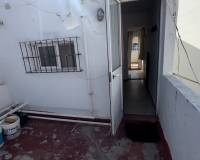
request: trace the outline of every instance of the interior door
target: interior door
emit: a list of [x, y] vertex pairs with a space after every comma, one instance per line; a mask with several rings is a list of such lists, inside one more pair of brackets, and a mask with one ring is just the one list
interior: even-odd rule
[[110, 82], [110, 88], [111, 108], [112, 134], [115, 135], [122, 119], [123, 115], [123, 106], [122, 79], [122, 72], [121, 43], [121, 12], [120, 5], [119, 1], [115, 0], [106, 0], [107, 4], [107, 27], [108, 41], [109, 61]]

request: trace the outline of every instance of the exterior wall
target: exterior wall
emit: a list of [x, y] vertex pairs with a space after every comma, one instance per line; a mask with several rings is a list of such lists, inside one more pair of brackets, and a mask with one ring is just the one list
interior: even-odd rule
[[[0, 27], [0, 67], [4, 69], [2, 72], [10, 93], [14, 101], [23, 101], [28, 103], [37, 110], [44, 110], [58, 112], [58, 111], [67, 114], [74, 114], [78, 113], [82, 115], [92, 116], [104, 118], [110, 117], [108, 69], [107, 54], [106, 27], [106, 21], [100, 22], [96, 20], [96, 10], [101, 7], [105, 10], [105, 2], [101, 0], [93, 1], [91, 0], [87, 1], [71, 0], [67, 1], [63, 0], [52, 1], [44, 0], [43, 1], [37, 0], [35, 1], [15, 1], [9, 2], [11, 8], [8, 10], [2, 7], [0, 14], [0, 19], [4, 20], [4, 25]], [[82, 54], [81, 59], [81, 65], [84, 71], [80, 73], [62, 73], [26, 74], [23, 63], [20, 51], [19, 42], [29, 40], [38, 40], [52, 38], [66, 37], [68, 36], [79, 36], [80, 38], [79, 46]]]
[[[195, 3], [190, 3], [189, 1], [185, 0], [181, 0], [179, 3], [179, 10], [178, 15], [177, 22], [179, 29], [180, 34], [186, 49], [188, 53], [189, 59], [188, 61], [188, 59], [184, 50], [182, 46], [181, 45], [180, 41], [177, 41], [177, 45], [175, 55], [174, 73], [176, 73], [180, 75], [195, 81], [200, 80], [200, 67], [199, 63], [200, 55], [200, 42], [199, 35], [200, 37], [200, 32], [198, 32], [200, 26], [200, 22], [195, 20], [200, 17], [200, 13], [199, 8], [200, 2], [198, 1], [193, 2]], [[200, 85], [196, 84], [186, 80], [181, 79], [182, 81], [183, 82], [197, 93], [200, 94]], [[189, 63], [189, 61], [190, 60], [191, 63], [197, 77], [197, 80], [193, 73]]]
[[8, 92], [8, 89], [4, 82], [1, 73], [0, 75], [0, 109], [4, 108], [10, 105], [12, 102], [10, 95]]
[[5, 85], [0, 84], [0, 109], [4, 108], [10, 105], [11, 105], [12, 101], [9, 93], [8, 90], [7, 86]]
[[[176, 77], [172, 76], [173, 68], [173, 63], [175, 43], [175, 30], [169, 9], [167, 8], [166, 1], [162, 1], [162, 6], [161, 23], [162, 27], [161, 35], [161, 39], [165, 38], [160, 45], [160, 51], [161, 55], [159, 65], [159, 81], [158, 92], [159, 90], [158, 99], [158, 103], [157, 110], [158, 114], [165, 137], [169, 145], [171, 152], [173, 160], [196, 160], [200, 159], [199, 149], [200, 145], [200, 138], [199, 134], [200, 130], [199, 124], [200, 116], [199, 112], [200, 110], [200, 97], [196, 94], [189, 88], [179, 80]], [[168, 2], [168, 6], [172, 11], [176, 11], [176, 7], [174, 8], [174, 2], [176, 2], [172, 0]]]
[[196, 96], [193, 91], [187, 87], [173, 76], [167, 77], [162, 77], [161, 83], [160, 106], [158, 112], [164, 133], [170, 148], [173, 160], [196, 160], [200, 159], [200, 155], [199, 151], [200, 145], [200, 134], [199, 136], [200, 128], [199, 124], [200, 118], [200, 98], [197, 94]]

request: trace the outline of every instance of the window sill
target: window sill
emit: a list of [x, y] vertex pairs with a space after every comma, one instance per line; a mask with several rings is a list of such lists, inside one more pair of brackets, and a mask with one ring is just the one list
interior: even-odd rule
[[71, 68], [62, 68], [64, 69], [59, 68], [55, 69], [56, 68], [49, 69], [49, 68], [46, 70], [45, 69], [39, 70], [35, 70], [25, 72], [27, 73], [55, 73], [70, 72], [82, 72], [83, 70], [82, 69], [78, 69], [74, 68], [75, 69]]
[[192, 105], [196, 110], [200, 112], [200, 96], [194, 91], [185, 84], [175, 77], [176, 76], [170, 75], [165, 75], [164, 77], [176, 88], [178, 92], [182, 94], [188, 102], [192, 104]]

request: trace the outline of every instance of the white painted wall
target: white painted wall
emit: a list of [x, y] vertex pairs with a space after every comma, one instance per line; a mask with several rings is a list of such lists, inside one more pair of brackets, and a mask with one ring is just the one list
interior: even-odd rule
[[2, 85], [4, 83], [2, 74], [0, 72], [0, 84]]
[[0, 109], [4, 108], [12, 104], [12, 101], [9, 93], [8, 90], [7, 86], [4, 84], [0, 84]]
[[2, 74], [0, 74], [0, 109], [4, 108], [10, 105], [11, 103], [12, 105], [12, 101], [9, 92], [8, 94], [8, 89], [5, 83], [4, 82]]
[[[199, 63], [200, 55], [200, 41], [199, 36], [200, 38], [200, 32], [198, 31], [200, 27], [200, 22], [196, 20], [200, 18], [200, 10], [199, 12], [200, 3], [199, 1], [195, 1], [192, 3], [186, 0], [181, 0], [179, 3], [179, 10], [178, 15], [177, 22], [179, 29], [180, 34], [186, 49], [191, 63], [197, 77], [197, 80], [194, 75], [190, 66], [189, 61], [183, 48], [179, 40], [176, 43], [176, 47], [174, 67], [174, 73], [180, 74], [180, 75], [195, 81], [199, 81], [200, 79], [200, 67]], [[197, 93], [200, 94], [200, 85], [197, 85], [188, 81], [182, 79], [183, 82]]]
[[[166, 1], [162, 1], [162, 14], [161, 18], [162, 30], [161, 39], [165, 38], [160, 45], [160, 51], [161, 55], [159, 65], [160, 65], [159, 76], [159, 86], [158, 111], [157, 109], [158, 114], [165, 137], [169, 145], [171, 152], [173, 160], [199, 160], [200, 158], [199, 147], [200, 149], [200, 134], [199, 136], [200, 129], [199, 125], [200, 117], [200, 97], [194, 91], [189, 88], [183, 83], [172, 75], [173, 71], [173, 64], [175, 40], [175, 30], [169, 9], [165, 9], [167, 8]], [[169, 6], [172, 11], [177, 11], [173, 0], [168, 0]], [[164, 17], [166, 13], [166, 19]]]
[[[19, 0], [8, 1], [12, 9], [6, 10], [2, 7], [0, 9], [0, 19], [4, 21], [4, 25], [0, 27], [0, 67], [4, 69], [3, 74], [9, 90], [14, 101], [23, 101], [28, 103], [36, 109], [39, 110], [45, 110], [57, 112], [61, 112], [67, 114], [79, 114], [104, 118], [108, 118], [110, 114], [109, 97], [109, 84], [108, 79], [106, 29], [106, 21], [98, 22], [96, 19], [96, 12], [99, 7], [103, 8], [105, 11], [105, 2], [101, 0], [87, 0], [83, 1], [77, 0], [59, 0], [55, 1], [43, 0], [44, 1], [36, 0], [27, 0], [23, 1]], [[38, 74], [26, 74], [24, 68], [19, 46], [19, 41], [33, 40], [37, 40], [49, 38], [67, 37], [68, 36], [80, 36], [80, 40], [79, 44], [81, 53], [84, 54], [81, 57], [81, 65], [84, 71], [80, 73], [60, 73]], [[4, 2], [0, 2], [0, 5], [3, 6]]]
[[199, 124], [200, 118], [200, 98], [197, 94], [196, 96], [193, 91], [187, 87], [173, 76], [167, 77], [162, 77], [161, 84], [160, 105], [158, 112], [164, 133], [170, 148], [173, 160], [200, 160], [200, 154], [199, 150], [200, 146], [200, 128]]

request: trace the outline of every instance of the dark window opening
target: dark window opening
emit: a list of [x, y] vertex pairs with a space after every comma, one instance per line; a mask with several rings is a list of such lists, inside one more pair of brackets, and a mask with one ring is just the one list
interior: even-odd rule
[[75, 53], [74, 44], [72, 43], [66, 43], [64, 44], [60, 44], [59, 47], [59, 51], [61, 63], [61, 67], [64, 68], [72, 67], [76, 67], [76, 60]]
[[41, 64], [42, 67], [55, 66], [57, 66], [56, 57], [55, 49], [54, 46], [46, 46], [44, 47], [38, 47], [39, 52], [40, 56]]

